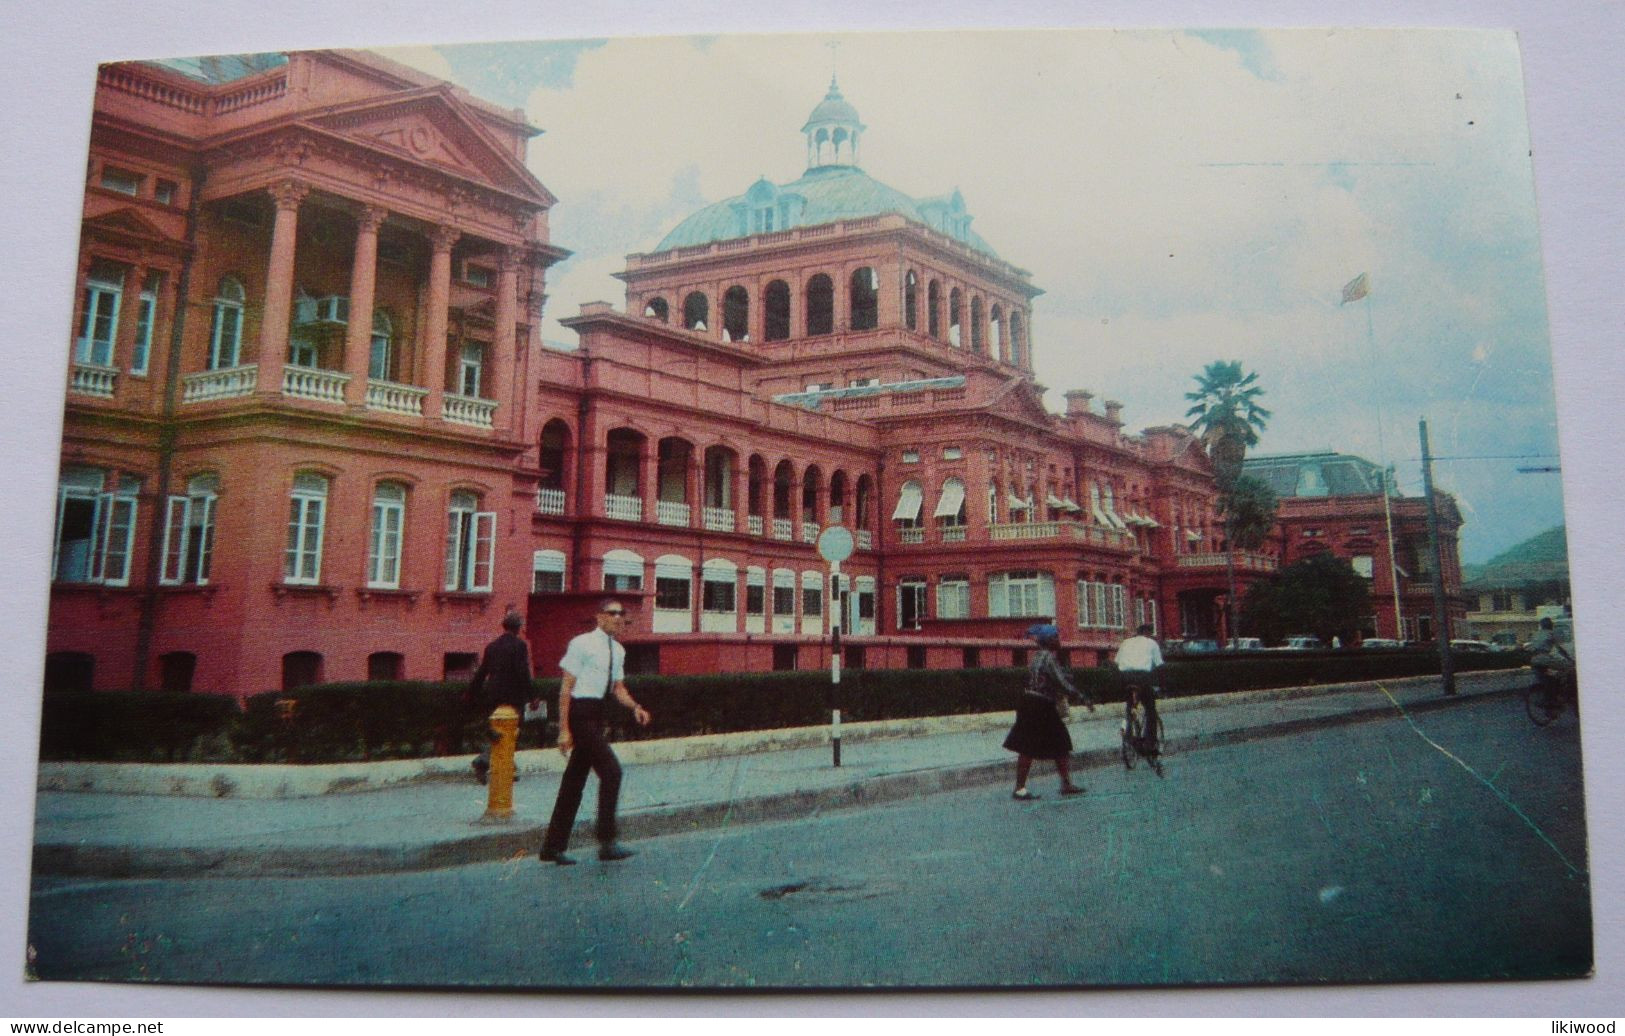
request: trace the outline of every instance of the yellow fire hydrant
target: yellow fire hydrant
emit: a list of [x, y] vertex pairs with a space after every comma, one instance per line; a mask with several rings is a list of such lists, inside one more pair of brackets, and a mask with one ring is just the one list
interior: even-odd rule
[[492, 745], [488, 775], [488, 805], [481, 822], [506, 822], [513, 817], [513, 788], [515, 773], [515, 751], [520, 722], [519, 714], [510, 705], [499, 705], [489, 717], [490, 730], [497, 737]]

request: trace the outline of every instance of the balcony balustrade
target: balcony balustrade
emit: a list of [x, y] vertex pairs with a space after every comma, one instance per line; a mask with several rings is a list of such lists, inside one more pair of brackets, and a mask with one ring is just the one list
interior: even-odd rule
[[343, 404], [344, 400], [344, 389], [351, 377], [348, 373], [289, 365], [283, 369], [282, 393], [288, 397]]
[[941, 528], [941, 540], [946, 543], [953, 542], [964, 542], [966, 538], [966, 528], [963, 526], [950, 526]]
[[551, 515], [565, 515], [566, 495], [563, 489], [544, 488], [538, 489], [537, 502], [537, 508], [540, 513]]
[[101, 398], [113, 398], [118, 369], [83, 363], [74, 363], [72, 370], [69, 392]]
[[702, 519], [705, 529], [709, 531], [732, 532], [735, 528], [735, 515], [732, 509], [706, 506], [703, 510]]
[[817, 524], [804, 522], [801, 526], [801, 542], [809, 544], [813, 544], [817, 542], [820, 531], [820, 527]]
[[415, 417], [422, 416], [424, 400], [428, 391], [420, 387], [388, 381], [369, 379], [367, 385], [366, 408], [372, 410]]
[[925, 530], [922, 528], [900, 528], [898, 532], [899, 541], [904, 544], [922, 544], [924, 541], [924, 534]]
[[688, 504], [676, 501], [657, 500], [656, 515], [656, 520], [658, 524], [670, 526], [687, 527], [691, 522], [691, 508]]
[[614, 519], [630, 521], [641, 521], [643, 517], [643, 501], [641, 497], [606, 494], [605, 499], [605, 512], [607, 517]]
[[447, 422], [488, 429], [493, 427], [493, 416], [497, 405], [495, 401], [458, 395], [447, 394], [443, 397], [442, 416]]
[[866, 529], [859, 529], [856, 534], [856, 545], [858, 550], [873, 550], [873, 539], [871, 531]]
[[752, 514], [747, 516], [747, 532], [751, 535], [762, 536], [764, 532], [764, 516]]
[[1123, 531], [1070, 521], [1060, 520], [1044, 522], [997, 524], [989, 527], [989, 539], [995, 541], [1055, 539], [1060, 538], [1090, 543], [1116, 549], [1132, 551], [1138, 548], [1133, 535]]
[[[1239, 571], [1270, 572], [1277, 571], [1279, 560], [1271, 556], [1237, 551], [1233, 556], [1235, 569]], [[1222, 552], [1181, 555], [1177, 560], [1177, 568], [1211, 568], [1224, 569], [1227, 564], [1227, 555]]]
[[257, 387], [257, 364], [202, 372], [186, 375], [182, 379], [182, 405], [252, 395]]
[[793, 538], [793, 524], [790, 519], [773, 518], [772, 535], [773, 539], [788, 541]]

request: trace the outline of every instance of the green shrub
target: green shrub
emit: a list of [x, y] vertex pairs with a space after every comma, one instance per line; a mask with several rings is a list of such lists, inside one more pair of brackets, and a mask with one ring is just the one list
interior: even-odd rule
[[195, 743], [228, 728], [238, 714], [237, 702], [230, 697], [171, 693], [118, 693], [75, 691], [52, 691], [43, 696], [40, 759], [53, 761], [86, 760], [147, 762], [185, 760], [190, 754]]

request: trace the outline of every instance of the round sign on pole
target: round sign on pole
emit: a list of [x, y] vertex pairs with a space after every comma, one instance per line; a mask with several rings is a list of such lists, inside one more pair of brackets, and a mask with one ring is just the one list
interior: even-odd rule
[[838, 564], [851, 556], [855, 548], [855, 543], [851, 531], [844, 527], [837, 525], [824, 528], [817, 538], [817, 549], [823, 559], [833, 564]]

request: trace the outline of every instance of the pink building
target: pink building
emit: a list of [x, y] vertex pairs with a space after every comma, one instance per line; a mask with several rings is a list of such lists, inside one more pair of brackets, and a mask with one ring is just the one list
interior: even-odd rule
[[[523, 164], [532, 129], [519, 115], [370, 54], [321, 51], [175, 67], [107, 65], [96, 98], [54, 558], [48, 684], [112, 689], [164, 687], [240, 695], [317, 680], [436, 679], [465, 671], [508, 604], [528, 606], [538, 657], [551, 660], [605, 591], [622, 595], [638, 613], [627, 640], [644, 671], [705, 672], [818, 666], [839, 611], [852, 666], [958, 667], [1019, 662], [1030, 622], [1054, 618], [1075, 663], [1092, 662], [1142, 620], [1168, 635], [1214, 635], [1226, 570], [1208, 457], [1182, 426], [1126, 433], [1121, 404], [1067, 391], [1065, 414], [1049, 414], [1032, 374], [1035, 285], [981, 238], [959, 193], [916, 200], [870, 178], [857, 163], [864, 125], [833, 83], [804, 126], [807, 170], [783, 185], [764, 180], [683, 220], [652, 253], [628, 256], [625, 311], [595, 302], [565, 321], [581, 338], [575, 351], [544, 348], [537, 333], [546, 267], [569, 254], [548, 242], [550, 195]], [[838, 597], [813, 541], [827, 525], [848, 526], [857, 542]], [[1273, 556], [1238, 556], [1242, 582], [1275, 568]]]

